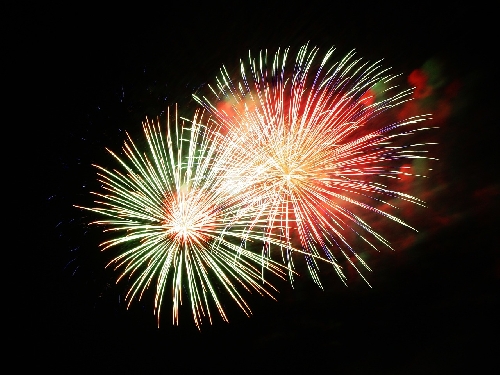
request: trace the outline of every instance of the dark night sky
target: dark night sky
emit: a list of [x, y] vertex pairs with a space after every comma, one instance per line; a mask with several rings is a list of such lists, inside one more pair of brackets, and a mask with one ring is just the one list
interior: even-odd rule
[[[18, 14], [30, 28], [24, 29], [34, 69], [24, 74], [36, 76], [36, 90], [41, 106], [33, 125], [41, 163], [36, 173], [41, 234], [32, 258], [36, 266], [34, 291], [28, 301], [29, 321], [24, 350], [38, 366], [63, 371], [86, 369], [94, 371], [125, 370], [140, 372], [198, 369], [226, 371], [307, 369], [325, 365], [341, 374], [368, 373], [379, 374], [459, 373], [465, 369], [481, 369], [491, 362], [496, 349], [491, 342], [498, 327], [493, 307], [498, 297], [499, 267], [497, 213], [499, 187], [498, 158], [495, 153], [498, 130], [486, 64], [486, 31], [473, 26], [476, 15], [467, 9], [438, 9], [422, 5], [409, 9], [356, 5], [337, 8], [312, 7], [297, 9], [205, 5], [199, 8], [192, 5], [182, 7], [99, 9], [22, 9]], [[102, 269], [107, 257], [95, 250], [103, 237], [98, 228], [89, 229], [84, 225], [91, 217], [71, 206], [90, 202], [89, 190], [96, 186], [93, 163], [112, 162], [103, 148], [119, 149], [124, 139], [124, 130], [140, 136], [140, 123], [146, 116], [154, 118], [177, 102], [189, 109], [195, 108], [190, 94], [212, 82], [222, 64], [232, 68], [251, 51], [289, 46], [296, 48], [309, 40], [324, 52], [334, 44], [343, 53], [355, 47], [359, 55], [370, 60], [384, 59], [384, 63], [406, 76], [432, 59], [440, 63], [443, 87], [453, 87], [457, 94], [447, 98], [445, 89], [435, 93], [436, 113], [446, 104], [451, 109], [436, 134], [440, 161], [433, 179], [443, 190], [432, 196], [428, 213], [419, 215], [412, 224], [424, 230], [411, 247], [394, 252], [384, 251], [372, 258], [373, 273], [369, 275], [373, 290], [355, 279], [346, 289], [335, 276], [325, 278], [325, 291], [321, 291], [304, 275], [293, 290], [283, 282], [277, 302], [256, 296], [247, 297], [255, 315], [249, 319], [229, 307], [230, 325], [218, 320], [198, 333], [187, 311], [183, 313], [180, 327], [172, 327], [167, 303], [162, 327], [157, 330], [150, 295], [127, 311], [119, 296], [123, 289], [113, 284], [113, 271]]]

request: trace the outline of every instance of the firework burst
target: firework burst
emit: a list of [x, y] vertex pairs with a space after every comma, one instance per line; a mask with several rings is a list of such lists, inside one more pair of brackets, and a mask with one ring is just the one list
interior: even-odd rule
[[[246, 250], [244, 245], [254, 236], [237, 229], [241, 226], [246, 228], [248, 224], [240, 214], [238, 197], [227, 194], [228, 189], [223, 184], [226, 180], [217, 175], [217, 168], [211, 168], [220, 147], [217, 135], [210, 133], [198, 120], [202, 117], [198, 111], [189, 126], [177, 125], [177, 113], [174, 127], [168, 122], [166, 136], [162, 133], [160, 125], [146, 120], [143, 127], [147, 142], [147, 149], [141, 151], [129, 136], [122, 149], [122, 156], [108, 150], [120, 165], [120, 170], [111, 170], [98, 166], [99, 181], [104, 189], [103, 193], [93, 193], [98, 197], [93, 208], [80, 207], [103, 215], [106, 219], [93, 222], [106, 227], [105, 231], [113, 233], [115, 237], [101, 244], [103, 249], [118, 248], [120, 252], [109, 264], [122, 272], [118, 279], [129, 278], [130, 286], [126, 297], [129, 305], [136, 297], [140, 299], [145, 291], [153, 284], [155, 288], [155, 313], [159, 319], [162, 302], [170, 281], [172, 286], [173, 310], [173, 323], [178, 324], [180, 306], [183, 292], [188, 294], [194, 320], [199, 329], [204, 317], [211, 321], [210, 306], [215, 305], [223, 319], [228, 320], [217, 291], [227, 292], [240, 308], [249, 316], [251, 310], [240, 293], [241, 289], [271, 296], [272, 286], [262, 278], [262, 260], [260, 254]], [[282, 278], [283, 272], [278, 265], [267, 261], [265, 267]]]
[[[389, 242], [362, 218], [374, 213], [410, 228], [405, 222], [389, 212], [399, 200], [421, 205], [422, 201], [404, 192], [391, 189], [386, 181], [399, 178], [405, 171], [400, 167], [410, 159], [425, 157], [425, 143], [409, 143], [407, 136], [424, 129], [414, 125], [430, 117], [425, 115], [400, 120], [390, 117], [391, 110], [410, 99], [412, 89], [402, 90], [395, 84], [396, 76], [381, 66], [380, 62], [369, 63], [357, 58], [352, 51], [337, 62], [329, 64], [333, 49], [317, 64], [315, 59], [318, 49], [305, 45], [300, 50], [292, 66], [287, 63], [289, 51], [277, 52], [270, 63], [266, 52], [261, 52], [257, 60], [249, 55], [249, 64], [241, 63], [241, 78], [233, 78], [224, 67], [215, 87], [210, 87], [214, 98], [194, 97], [209, 112], [226, 139], [220, 167], [233, 190], [256, 214], [247, 230], [251, 231], [260, 226], [265, 234], [263, 250], [263, 258], [273, 258], [273, 249], [277, 248], [293, 282], [293, 255], [297, 250], [304, 255], [312, 278], [320, 285], [318, 259], [328, 260], [345, 283], [346, 277], [339, 258], [354, 268], [363, 277], [361, 270], [369, 268], [352, 244], [353, 239], [375, 249], [381, 244], [391, 247]], [[283, 243], [277, 247], [272, 245], [275, 237]]]

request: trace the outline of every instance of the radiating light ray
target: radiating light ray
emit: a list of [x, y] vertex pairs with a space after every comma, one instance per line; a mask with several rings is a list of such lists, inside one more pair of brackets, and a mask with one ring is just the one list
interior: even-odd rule
[[386, 178], [398, 178], [405, 173], [400, 170], [402, 162], [415, 158], [429, 158], [422, 155], [428, 143], [409, 143], [410, 136], [420, 130], [419, 123], [431, 117], [427, 114], [396, 121], [382, 118], [409, 100], [413, 90], [400, 89], [395, 83], [397, 76], [381, 66], [381, 62], [370, 63], [355, 57], [354, 51], [328, 66], [334, 50], [330, 49], [319, 64], [315, 65], [318, 49], [305, 45], [300, 49], [292, 66], [287, 63], [288, 48], [282, 53], [278, 50], [269, 64], [267, 51], [259, 53], [258, 60], [249, 55], [249, 64], [240, 63], [240, 78], [232, 77], [224, 66], [216, 80], [216, 87], [209, 87], [215, 99], [193, 96], [211, 114], [215, 124], [225, 136], [225, 145], [217, 168], [221, 169], [233, 194], [237, 194], [256, 214], [247, 229], [248, 233], [261, 227], [264, 237], [263, 258], [274, 258], [272, 240], [279, 237], [282, 262], [288, 266], [290, 278], [293, 282], [293, 255], [298, 248], [304, 254], [312, 278], [320, 285], [317, 259], [328, 259], [344, 281], [345, 277], [339, 265], [339, 256], [344, 258], [364, 278], [357, 264], [369, 270], [367, 265], [350, 243], [349, 236], [353, 233], [371, 248], [377, 249], [377, 242], [389, 247], [389, 242], [363, 219], [364, 214], [373, 213], [409, 228], [414, 229], [400, 218], [378, 207], [385, 203], [393, 208], [398, 205], [391, 201], [400, 200], [424, 206], [421, 200], [405, 192], [391, 189], [382, 180]]
[[[120, 253], [108, 264], [121, 271], [118, 281], [127, 277], [131, 283], [126, 296], [129, 305], [136, 298], [140, 299], [148, 288], [155, 286], [155, 297], [154, 310], [159, 322], [161, 306], [170, 282], [173, 302], [173, 323], [178, 324], [183, 295], [187, 292], [194, 320], [199, 329], [204, 318], [212, 322], [210, 306], [215, 305], [222, 318], [227, 321], [227, 316], [219, 295], [222, 290], [248, 315], [252, 312], [241, 294], [242, 290], [270, 296], [275, 289], [262, 275], [262, 258], [259, 254], [246, 249], [246, 243], [263, 237], [256, 232], [249, 235], [244, 229], [251, 225], [241, 214], [250, 212], [247, 208], [239, 210], [241, 203], [238, 196], [229, 194], [224, 184], [227, 179], [219, 177], [220, 169], [212, 168], [219, 150], [224, 146], [217, 143], [222, 139], [215, 133], [210, 133], [199, 120], [202, 116], [198, 111], [189, 126], [177, 124], [177, 112], [175, 124], [171, 124], [169, 114], [166, 133], [162, 132], [160, 125], [147, 120], [142, 124], [148, 146], [143, 151], [129, 136], [122, 149], [123, 157], [109, 150], [121, 169], [109, 169], [98, 166], [98, 178], [104, 191], [92, 193], [97, 197], [94, 207], [80, 207], [106, 217], [93, 223], [105, 226], [105, 231], [113, 233], [113, 237], [102, 243], [102, 249], [116, 248]], [[267, 260], [264, 265], [267, 270], [283, 279], [284, 273], [281, 266], [275, 262]]]

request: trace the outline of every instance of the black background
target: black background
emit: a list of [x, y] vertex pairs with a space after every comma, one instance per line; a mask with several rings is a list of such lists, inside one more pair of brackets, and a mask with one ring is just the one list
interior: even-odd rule
[[[34, 246], [28, 246], [28, 263], [34, 263], [34, 281], [20, 293], [23, 302], [20, 352], [25, 353], [30, 365], [62, 372], [88, 370], [97, 372], [128, 371], [139, 373], [199, 370], [214, 372], [308, 370], [323, 367], [327, 372], [387, 374], [457, 373], [488, 368], [499, 351], [496, 344], [499, 265], [497, 223], [499, 181], [497, 149], [498, 122], [494, 103], [489, 34], [485, 25], [487, 9], [439, 8], [418, 4], [401, 7], [356, 4], [291, 7], [194, 4], [153, 7], [123, 5], [115, 9], [73, 5], [61, 8], [29, 7], [17, 9], [13, 32], [24, 40], [16, 46], [24, 57], [18, 76], [28, 80], [23, 92], [35, 112], [26, 128], [35, 141], [29, 181], [35, 192], [37, 227], [41, 232]], [[229, 325], [214, 316], [214, 324], [197, 332], [186, 305], [178, 328], [170, 325], [170, 304], [165, 304], [161, 327], [157, 329], [150, 295], [127, 310], [122, 299], [123, 287], [114, 285], [114, 272], [102, 269], [108, 258], [97, 250], [103, 236], [99, 229], [85, 226], [93, 217], [72, 206], [91, 202], [89, 191], [96, 188], [94, 164], [113, 163], [104, 147], [116, 150], [123, 144], [125, 129], [138, 139], [142, 119], [161, 117], [166, 108], [177, 103], [190, 111], [195, 107], [190, 95], [214, 80], [222, 63], [231, 70], [252, 51], [290, 46], [295, 49], [307, 41], [321, 48], [320, 54], [335, 44], [342, 54], [355, 47], [359, 55], [370, 60], [384, 59], [384, 63], [406, 76], [433, 57], [442, 63], [444, 81], [458, 83], [458, 95], [450, 101], [451, 111], [438, 133], [440, 162], [435, 177], [445, 190], [432, 200], [430, 214], [445, 218], [439, 226], [431, 227], [439, 220], [421, 215], [410, 224], [425, 230], [412, 247], [374, 255], [369, 279], [373, 289], [356, 279], [346, 288], [332, 275], [326, 274], [324, 292], [303, 275], [292, 290], [285, 282], [279, 285], [278, 301], [251, 295], [247, 298], [254, 313], [251, 319], [229, 306]]]

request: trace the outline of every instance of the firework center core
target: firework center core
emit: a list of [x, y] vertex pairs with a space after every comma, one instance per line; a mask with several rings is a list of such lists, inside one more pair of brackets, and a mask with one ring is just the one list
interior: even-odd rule
[[204, 241], [208, 239], [210, 231], [214, 229], [215, 222], [217, 219], [216, 215], [212, 209], [204, 204], [203, 200], [199, 201], [195, 199], [184, 199], [187, 197], [181, 197], [184, 198], [169, 205], [165, 204], [165, 217], [163, 224], [167, 235], [176, 241], [180, 243], [195, 241], [195, 242]]

